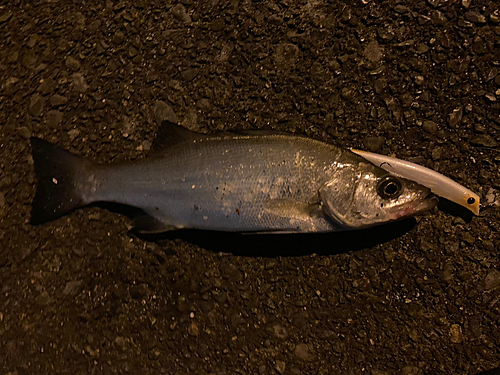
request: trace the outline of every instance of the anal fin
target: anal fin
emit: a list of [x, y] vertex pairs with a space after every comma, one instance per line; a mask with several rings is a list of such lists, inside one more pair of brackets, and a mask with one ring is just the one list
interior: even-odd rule
[[181, 229], [180, 228], [163, 222], [147, 214], [145, 214], [134, 218], [133, 223], [134, 221], [134, 226], [133, 231], [137, 233], [146, 234], [156, 234], [174, 230]]

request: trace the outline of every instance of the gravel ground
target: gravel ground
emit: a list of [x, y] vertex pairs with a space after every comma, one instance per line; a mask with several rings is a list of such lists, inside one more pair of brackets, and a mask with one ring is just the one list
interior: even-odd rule
[[[261, 0], [104, 1], [13, 0], [0, 6], [0, 369], [6, 374], [159, 374], [474, 374], [500, 365], [500, 173], [500, 14], [498, 1], [476, 0], [381, 1]], [[480, 217], [456, 217], [444, 206], [416, 219], [356, 233], [285, 236], [244, 236], [192, 231], [171, 233], [155, 237], [137, 237], [128, 233], [132, 221], [125, 216], [99, 207], [86, 208], [35, 228], [28, 223], [36, 184], [28, 137], [35, 135], [99, 162], [130, 160], [145, 157], [162, 118], [201, 132], [247, 128], [270, 128], [295, 132], [346, 147], [355, 147], [412, 160], [439, 171], [479, 193], [483, 204]]]

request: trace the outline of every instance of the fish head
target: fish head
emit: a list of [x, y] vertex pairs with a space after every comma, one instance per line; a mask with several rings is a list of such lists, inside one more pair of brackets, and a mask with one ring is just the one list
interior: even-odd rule
[[319, 191], [319, 197], [324, 213], [338, 224], [347, 229], [360, 229], [413, 216], [428, 210], [437, 205], [438, 199], [434, 197], [429, 189], [415, 182], [389, 174], [385, 171], [373, 165], [368, 165], [360, 162], [360, 166], [347, 177], [345, 173], [325, 183]]

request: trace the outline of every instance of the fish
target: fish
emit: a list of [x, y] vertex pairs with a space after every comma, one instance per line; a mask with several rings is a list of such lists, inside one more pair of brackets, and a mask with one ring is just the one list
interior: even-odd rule
[[480, 197], [472, 191], [449, 178], [435, 171], [417, 164], [407, 161], [361, 150], [352, 149], [350, 150], [375, 164], [394, 175], [415, 181], [431, 189], [434, 194], [447, 199], [466, 208], [478, 216], [480, 211]]
[[200, 134], [168, 121], [161, 125], [148, 157], [125, 163], [98, 164], [36, 137], [31, 138], [32, 152], [38, 185], [32, 206], [31, 224], [37, 225], [55, 219], [81, 207], [98, 202], [112, 202], [140, 209], [141, 214], [134, 217], [134, 231], [141, 233], [158, 233], [185, 228], [248, 233], [314, 233], [361, 229], [417, 215], [433, 208], [438, 202], [429, 189], [413, 181], [395, 176], [348, 150], [316, 140], [291, 134], [262, 131], [223, 132], [210, 135]]

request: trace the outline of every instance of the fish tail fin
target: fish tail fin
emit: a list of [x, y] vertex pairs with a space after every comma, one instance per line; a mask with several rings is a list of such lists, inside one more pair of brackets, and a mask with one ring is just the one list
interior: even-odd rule
[[35, 197], [32, 206], [31, 224], [36, 225], [58, 218], [64, 214], [84, 205], [90, 202], [85, 202], [77, 188], [75, 182], [75, 176], [88, 168], [91, 163], [82, 157], [73, 154], [53, 144], [38, 138], [32, 137], [31, 141], [35, 172], [38, 179], [38, 185]]

